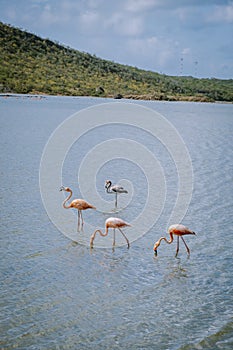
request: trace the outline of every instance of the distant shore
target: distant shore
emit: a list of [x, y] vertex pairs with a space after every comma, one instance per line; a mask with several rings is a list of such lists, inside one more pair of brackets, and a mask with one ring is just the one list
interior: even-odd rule
[[228, 102], [233, 103], [233, 79], [201, 78], [190, 76], [171, 76], [153, 71], [149, 71], [99, 58], [88, 53], [84, 53], [74, 49], [65, 47], [55, 42], [41, 38], [33, 34], [0, 22], [0, 28], [2, 35], [0, 45], [2, 61], [0, 73], [0, 91], [5, 97], [16, 94], [23, 94], [40, 96], [49, 95], [54, 96], [93, 97], [134, 100], [155, 101], [213, 102]]
[[197, 98], [196, 96], [184, 98], [177, 98], [157, 99], [153, 99], [143, 95], [133, 96], [123, 96], [119, 98], [120, 97], [109, 96], [105, 97], [97, 96], [85, 96], [55, 95], [51, 95], [40, 93], [42, 94], [27, 94], [7, 93], [0, 93], [0, 97], [4, 98], [8, 98], [12, 97], [17, 98], [25, 98], [36, 99], [40, 100], [45, 98], [54, 97], [61, 97], [82, 98], [93, 98], [120, 99], [148, 101], [157, 101], [178, 102], [196, 102], [207, 103], [228, 104], [233, 104], [233, 102], [225, 101], [211, 101], [206, 99], [202, 97], [201, 98]]

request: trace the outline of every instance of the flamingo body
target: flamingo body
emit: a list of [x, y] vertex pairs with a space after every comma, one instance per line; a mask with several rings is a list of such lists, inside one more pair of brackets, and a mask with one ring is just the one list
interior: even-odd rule
[[107, 236], [109, 228], [112, 228], [114, 233], [113, 242], [113, 246], [115, 246], [115, 229], [117, 229], [121, 232], [127, 243], [129, 249], [129, 242], [126, 236], [122, 230], [120, 229], [127, 226], [131, 226], [130, 224], [119, 218], [111, 217], [105, 220], [105, 233], [104, 233], [99, 229], [95, 230], [95, 231], [91, 237], [90, 241], [90, 245], [92, 249], [93, 247], [93, 243], [97, 232], [99, 232], [102, 237]]
[[69, 205], [70, 208], [75, 208], [79, 210], [93, 209], [97, 209], [95, 207], [84, 200], [82, 199], [74, 199]]
[[156, 256], [157, 254], [157, 249], [160, 245], [160, 244], [163, 239], [166, 243], [170, 244], [172, 243], [174, 239], [173, 235], [176, 235], [177, 237], [177, 243], [176, 256], [178, 255], [179, 247], [179, 238], [180, 236], [186, 248], [188, 254], [190, 254], [190, 251], [183, 237], [185, 235], [195, 235], [195, 232], [191, 230], [187, 227], [181, 224], [173, 224], [168, 228], [168, 232], [170, 236], [170, 238], [168, 241], [166, 237], [161, 237], [154, 245], [154, 251]]
[[117, 185], [112, 185], [114, 186], [110, 186], [110, 191], [116, 193], [127, 193], [129, 192], [122, 187], [123, 186]]
[[194, 234], [196, 233], [192, 231], [187, 227], [181, 224], [175, 224], [171, 225], [168, 229], [168, 233], [170, 233], [174, 234], [178, 236], [181, 236], [190, 234]]
[[119, 218], [111, 217], [109, 218], [105, 221], [105, 227], [110, 228], [120, 228], [128, 226], [132, 226], [130, 224]]

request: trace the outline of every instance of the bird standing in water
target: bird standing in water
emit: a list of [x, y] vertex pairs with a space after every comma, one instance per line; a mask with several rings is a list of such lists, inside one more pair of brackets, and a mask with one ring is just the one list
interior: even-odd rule
[[105, 183], [106, 192], [109, 193], [115, 193], [116, 197], [115, 195], [115, 207], [117, 210], [117, 197], [118, 193], [127, 193], [129, 192], [122, 187], [123, 186], [117, 185], [112, 185], [112, 182], [110, 180], [106, 180]]
[[173, 235], [176, 235], [177, 237], [177, 244], [176, 255], [174, 256], [177, 256], [179, 251], [179, 238], [180, 236], [186, 248], [188, 254], [190, 254], [190, 251], [183, 237], [185, 235], [195, 235], [195, 232], [191, 230], [185, 226], [181, 224], [173, 224], [175, 225], [171, 225], [168, 229], [168, 232], [170, 236], [170, 238], [168, 241], [166, 237], [161, 237], [154, 245], [154, 252], [156, 256], [157, 254], [157, 248], [159, 247], [162, 240], [165, 240], [166, 243], [170, 244], [172, 243], [174, 239]]
[[129, 241], [124, 233], [121, 229], [122, 227], [131, 226], [130, 224], [126, 222], [119, 218], [111, 217], [105, 221], [105, 233], [104, 233], [99, 229], [95, 230], [95, 231], [92, 235], [90, 241], [90, 245], [92, 249], [93, 247], [93, 243], [97, 232], [99, 232], [101, 236], [105, 237], [106, 236], [107, 236], [109, 228], [113, 228], [113, 233], [114, 231], [113, 238], [113, 246], [115, 246], [115, 229], [117, 229], [121, 232], [127, 243], [128, 247], [130, 246]]
[[81, 230], [80, 229], [80, 218], [82, 221], [82, 226], [83, 228], [84, 221], [82, 215], [82, 210], [91, 209], [96, 209], [96, 207], [95, 207], [84, 200], [82, 199], [74, 199], [70, 204], [66, 205], [67, 201], [72, 197], [72, 190], [68, 187], [61, 186], [60, 191], [64, 191], [69, 192], [69, 194], [67, 198], [63, 201], [63, 206], [65, 209], [74, 208], [78, 210], [78, 224], [77, 231]]

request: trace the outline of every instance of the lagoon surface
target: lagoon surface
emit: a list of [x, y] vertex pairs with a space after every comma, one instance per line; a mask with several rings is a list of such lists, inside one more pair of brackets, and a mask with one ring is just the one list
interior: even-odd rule
[[[77, 349], [81, 350], [134, 349], [176, 350], [203, 349], [233, 349], [232, 297], [233, 275], [232, 251], [233, 247], [232, 211], [233, 205], [233, 137], [233, 105], [225, 104], [137, 101], [121, 101], [146, 107], [161, 113], [178, 132], [189, 152], [193, 170], [193, 187], [191, 201], [182, 222], [196, 232], [196, 236], [187, 237], [186, 241], [191, 251], [189, 258], [181, 241], [179, 255], [175, 258], [176, 240], [170, 245], [162, 242], [156, 258], [153, 253], [153, 244], [161, 236], [168, 236], [166, 231], [176, 195], [178, 179], [172, 160], [164, 146], [152, 136], [129, 126], [109, 125], [87, 133], [70, 148], [63, 163], [62, 182], [73, 189], [75, 198], [79, 198], [78, 177], [79, 167], [86, 155], [95, 145], [117, 136], [132, 139], [148, 148], [161, 165], [166, 181], [166, 193], [165, 203], [161, 213], [148, 232], [132, 242], [129, 249], [124, 245], [114, 248], [90, 248], [81, 241], [82, 234], [88, 237], [93, 233], [84, 225], [84, 232], [78, 233], [73, 225], [72, 240], [61, 232], [49, 217], [43, 204], [39, 182], [40, 165], [44, 148], [55, 129], [76, 112], [95, 105], [120, 102], [110, 99], [71, 97], [38, 97], [14, 95], [7, 97], [0, 96], [1, 144], [1, 248], [1, 349]], [[97, 227], [104, 227], [104, 220], [109, 216], [119, 216], [130, 221], [139, 214], [146, 201], [147, 185], [147, 176], [140, 167], [123, 159], [116, 159], [103, 164], [96, 175], [96, 187], [100, 197], [109, 204], [109, 213], [97, 211], [92, 210], [83, 213], [85, 222]], [[107, 177], [117, 182], [124, 178], [129, 187], [133, 185], [129, 204], [126, 195], [119, 196], [119, 213], [114, 212], [114, 196], [105, 194], [104, 183]], [[60, 201], [53, 204], [60, 208], [65, 196], [60, 192]], [[89, 198], [93, 187], [87, 187], [85, 197]], [[123, 231], [128, 235], [138, 228], [128, 228]]]

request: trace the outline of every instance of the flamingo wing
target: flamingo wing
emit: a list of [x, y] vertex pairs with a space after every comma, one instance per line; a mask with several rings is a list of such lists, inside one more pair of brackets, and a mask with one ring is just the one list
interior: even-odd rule
[[174, 224], [169, 227], [168, 232], [170, 232], [174, 234], [182, 236], [183, 235], [191, 234], [195, 234], [195, 232], [191, 230], [187, 227], [181, 224]]
[[123, 192], [127, 193], [127, 192], [122, 186], [118, 185], [115, 185], [111, 187], [111, 190], [114, 192], [125, 193]]
[[109, 218], [105, 221], [106, 226], [114, 228], [122, 227], [127, 226], [131, 226], [130, 224], [119, 218], [111, 217]]
[[72, 201], [70, 206], [79, 210], [93, 209], [97, 209], [94, 206], [82, 199], [76, 199]]

